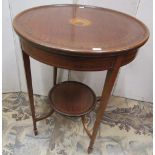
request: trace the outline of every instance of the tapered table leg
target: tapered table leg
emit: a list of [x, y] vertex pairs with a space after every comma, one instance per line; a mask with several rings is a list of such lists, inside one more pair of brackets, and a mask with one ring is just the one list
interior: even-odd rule
[[88, 149], [88, 153], [91, 153], [93, 149], [94, 142], [96, 138], [97, 132], [99, 128], [100, 123], [103, 117], [104, 113], [105, 110], [109, 99], [111, 94], [112, 89], [118, 73], [120, 66], [121, 62], [121, 58], [118, 58], [116, 61], [115, 65], [114, 65], [113, 69], [108, 70], [106, 77], [105, 83], [104, 86], [102, 93], [100, 105], [97, 112], [96, 119], [93, 129], [93, 131], [90, 142]]
[[38, 133], [36, 125], [35, 111], [34, 100], [33, 95], [32, 80], [31, 73], [30, 60], [28, 55], [23, 51], [22, 50], [23, 55], [23, 59], [25, 71], [27, 86], [29, 98], [31, 111], [32, 115], [33, 124], [34, 130], [34, 134], [37, 135]]
[[54, 69], [53, 72], [53, 85], [55, 86], [57, 82], [57, 67], [52, 68]]

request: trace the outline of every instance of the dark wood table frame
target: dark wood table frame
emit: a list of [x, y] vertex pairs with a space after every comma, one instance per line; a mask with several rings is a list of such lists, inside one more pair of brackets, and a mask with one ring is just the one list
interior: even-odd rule
[[[107, 73], [99, 107], [97, 113], [92, 133], [89, 132], [85, 124], [85, 118], [82, 116], [82, 122], [87, 133], [90, 138], [90, 143], [88, 149], [88, 154], [92, 151], [99, 127], [101, 121], [104, 115], [105, 110], [120, 67], [132, 62], [136, 56], [138, 49], [149, 39], [149, 32], [147, 28], [143, 23], [128, 15], [115, 11], [103, 8], [89, 6], [71, 5], [52, 5], [50, 6], [44, 6], [32, 8], [17, 15], [14, 20], [13, 23], [14, 28], [20, 38], [21, 45], [24, 63], [25, 72], [32, 116], [34, 131], [36, 136], [38, 133], [36, 123], [46, 118], [52, 114], [55, 111], [51, 109], [50, 113], [38, 118], [35, 115], [35, 107], [34, 103], [32, 82], [30, 62], [29, 56], [41, 62], [54, 67], [53, 81], [53, 85], [56, 85], [57, 75], [57, 68], [61, 68], [79, 71], [101, 71], [108, 70]], [[94, 47], [102, 47], [100, 48], [92, 48]]]
[[[102, 93], [100, 105], [98, 109], [98, 110], [95, 123], [93, 129], [91, 136], [88, 131], [87, 133], [91, 139], [88, 149], [88, 153], [91, 153], [93, 149], [94, 142], [96, 138], [98, 129], [101, 121], [104, 114], [104, 112], [108, 103], [109, 98], [111, 94], [112, 89], [114, 85], [117, 75], [121, 66], [125, 64], [123, 63], [128, 63], [134, 59], [136, 55], [137, 51], [138, 50], [132, 50], [134, 51], [129, 53], [131, 54], [120, 55], [113, 57], [112, 56], [113, 62], [111, 67], [108, 67], [108, 72], [107, 73], [105, 82], [104, 87]], [[50, 116], [54, 111], [53, 109], [49, 114], [48, 114], [40, 118], [36, 118], [35, 115], [35, 109], [33, 96], [32, 81], [31, 72], [29, 55], [28, 55], [26, 51], [25, 53], [24, 50], [27, 51], [24, 47], [26, 44], [24, 45], [22, 42], [23, 48], [23, 56], [25, 71], [26, 78], [28, 90], [29, 97], [31, 110], [32, 114], [32, 118], [33, 122], [34, 130], [35, 135], [39, 134], [38, 133], [36, 124], [37, 122]], [[53, 76], [53, 84], [56, 85], [57, 73], [57, 67], [54, 67]], [[90, 70], [90, 68], [87, 69], [81, 68], [83, 70]], [[110, 62], [111, 64], [111, 61], [107, 61], [107, 66]], [[104, 65], [106, 63], [103, 63], [103, 67]], [[107, 69], [107, 68], [104, 68], [104, 70]], [[73, 69], [75, 70], [74, 66]], [[87, 130], [86, 127], [85, 129]], [[70, 68], [71, 70], [71, 67]], [[84, 123], [84, 120], [83, 121]]]

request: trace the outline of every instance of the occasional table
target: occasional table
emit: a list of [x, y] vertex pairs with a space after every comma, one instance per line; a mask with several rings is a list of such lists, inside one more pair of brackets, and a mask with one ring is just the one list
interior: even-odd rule
[[[149, 32], [146, 26], [138, 20], [126, 14], [116, 11], [104, 8], [79, 5], [69, 5], [49, 5], [32, 8], [22, 12], [15, 17], [13, 22], [13, 26], [16, 32], [19, 36], [22, 50], [25, 72], [27, 83], [30, 105], [35, 135], [38, 135], [36, 123], [37, 122], [50, 116], [54, 111], [63, 115], [78, 117], [82, 117], [82, 122], [87, 133], [90, 138], [90, 143], [88, 149], [88, 153], [92, 152], [98, 129], [109, 99], [115, 81], [120, 67], [129, 63], [135, 59], [138, 49], [149, 39]], [[36, 118], [35, 111], [31, 73], [30, 61], [29, 56], [39, 61], [48, 65], [54, 66], [54, 73], [53, 82], [54, 86], [50, 91], [48, 96], [51, 107], [51, 112], [39, 118]], [[96, 97], [94, 92], [89, 87], [82, 83], [74, 81], [67, 81], [57, 84], [56, 80], [57, 78], [57, 68], [61, 68], [79, 71], [99, 71], [108, 70], [107, 73], [99, 107], [97, 113], [92, 133], [90, 132], [85, 123], [85, 115], [92, 111], [94, 109], [96, 102]]]

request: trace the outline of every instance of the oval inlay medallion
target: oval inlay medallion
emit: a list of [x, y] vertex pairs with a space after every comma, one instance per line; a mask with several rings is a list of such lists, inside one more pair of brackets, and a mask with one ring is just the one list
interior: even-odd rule
[[91, 21], [88, 20], [83, 18], [79, 18], [75, 17], [77, 18], [72, 18], [70, 21], [71, 24], [78, 26], [82, 26], [83, 27], [91, 25]]

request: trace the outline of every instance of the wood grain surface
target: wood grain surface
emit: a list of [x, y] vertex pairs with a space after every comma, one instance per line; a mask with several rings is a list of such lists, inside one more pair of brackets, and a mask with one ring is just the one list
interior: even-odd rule
[[89, 6], [71, 5], [50, 5], [48, 6], [43, 6], [30, 9], [23, 12], [17, 15], [13, 21], [13, 25], [16, 32], [23, 38], [39, 46], [51, 50], [47, 50], [50, 52], [63, 53], [71, 55], [78, 55], [76, 54], [85, 55], [101, 55], [107, 53], [116, 53], [130, 50], [135, 49], [143, 45], [147, 41], [149, 34], [147, 27], [143, 23], [131, 16], [113, 10], [102, 8]]
[[52, 107], [56, 111], [64, 115], [71, 116], [81, 116], [86, 114], [93, 110], [95, 107], [96, 101], [96, 97], [93, 91], [87, 86], [79, 82], [71, 81], [67, 81], [60, 83], [53, 87], [50, 92], [49, 95], [49, 97]]

